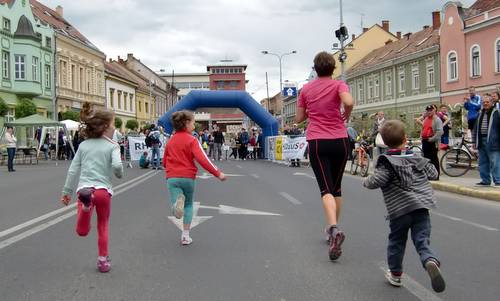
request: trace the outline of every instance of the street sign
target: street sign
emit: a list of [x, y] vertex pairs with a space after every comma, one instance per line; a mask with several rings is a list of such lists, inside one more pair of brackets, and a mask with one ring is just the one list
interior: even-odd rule
[[283, 86], [283, 88], [282, 95], [286, 97], [295, 96], [297, 96], [297, 84], [295, 83], [285, 82]]

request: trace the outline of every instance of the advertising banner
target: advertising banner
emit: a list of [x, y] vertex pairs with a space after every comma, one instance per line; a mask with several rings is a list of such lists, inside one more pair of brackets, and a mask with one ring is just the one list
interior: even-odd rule
[[279, 136], [279, 137], [276, 138], [276, 146], [275, 150], [276, 154], [275, 156], [275, 160], [283, 160], [283, 143], [284, 137]]
[[[129, 135], [128, 139], [129, 145], [129, 149], [131, 161], [138, 161], [143, 153], [146, 151], [148, 152], [148, 158], [152, 159], [151, 158], [151, 148], [148, 148], [145, 143], [145, 137], [130, 137]], [[160, 158], [163, 157], [164, 151], [164, 147], [167, 141], [166, 137], [162, 135], [160, 137]]]
[[284, 140], [282, 148], [283, 155], [283, 159], [281, 160], [300, 159], [304, 158], [305, 152], [306, 149], [308, 144], [307, 145], [306, 137], [301, 136], [301, 137], [290, 138], [288, 137]]

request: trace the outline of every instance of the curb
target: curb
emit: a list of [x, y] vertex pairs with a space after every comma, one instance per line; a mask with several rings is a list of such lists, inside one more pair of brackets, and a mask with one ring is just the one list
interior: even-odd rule
[[496, 201], [500, 202], [500, 191], [484, 190], [475, 189], [454, 184], [438, 181], [431, 181], [431, 185], [435, 190], [449, 192], [463, 195], [490, 200]]

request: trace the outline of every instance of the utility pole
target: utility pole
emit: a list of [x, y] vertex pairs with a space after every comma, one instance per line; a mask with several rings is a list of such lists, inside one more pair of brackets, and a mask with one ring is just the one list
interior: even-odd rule
[[267, 98], [267, 109], [269, 112], [270, 108], [270, 104], [269, 93], [268, 78], [268, 74], [266, 71], [265, 75], [266, 73], [266, 82]]
[[172, 69], [172, 79], [171, 83], [172, 97], [172, 101], [171, 106], [173, 107], [175, 105], [176, 101], [176, 99], [174, 99], [175, 95], [175, 92], [174, 92], [176, 88], [175, 89], [174, 82], [174, 69]]

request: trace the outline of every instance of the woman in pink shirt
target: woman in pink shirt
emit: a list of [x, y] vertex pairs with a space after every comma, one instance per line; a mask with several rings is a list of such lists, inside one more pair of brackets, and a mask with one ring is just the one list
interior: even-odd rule
[[309, 150], [310, 162], [314, 172], [320, 189], [326, 218], [329, 226], [327, 230], [329, 237], [329, 256], [332, 261], [338, 259], [342, 252], [340, 248], [346, 236], [337, 226], [342, 203], [341, 192], [341, 185], [344, 169], [348, 158], [349, 146], [348, 137], [345, 122], [349, 119], [354, 103], [348, 87], [345, 82], [331, 79], [335, 66], [335, 61], [332, 55], [326, 52], [319, 52], [314, 59], [314, 68], [318, 75], [317, 79], [307, 84], [302, 88], [297, 105], [296, 122], [303, 122], [307, 117], [309, 121], [306, 138], [309, 144]]

